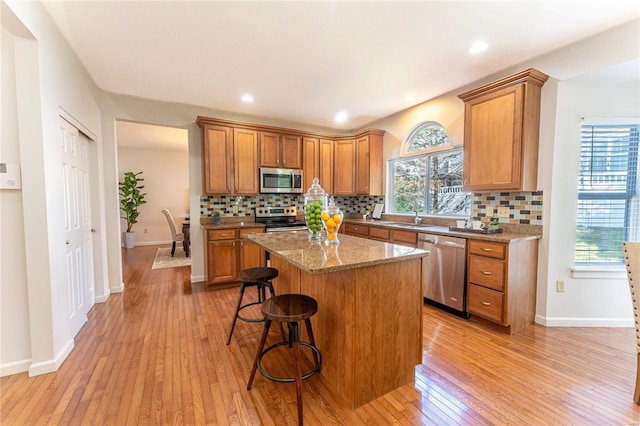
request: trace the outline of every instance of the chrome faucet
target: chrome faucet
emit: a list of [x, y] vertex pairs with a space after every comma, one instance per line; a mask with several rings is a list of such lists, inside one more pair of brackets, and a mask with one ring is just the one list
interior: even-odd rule
[[415, 200], [414, 201], [414, 211], [415, 213], [414, 224], [420, 224], [422, 220], [422, 218], [418, 217], [418, 209], [419, 205], [418, 202], [419, 200], [417, 199]]

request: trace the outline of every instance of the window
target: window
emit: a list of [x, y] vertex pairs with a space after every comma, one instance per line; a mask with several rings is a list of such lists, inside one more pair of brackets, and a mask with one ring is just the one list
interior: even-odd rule
[[585, 120], [581, 128], [581, 145], [578, 190], [577, 223], [575, 254], [575, 262], [581, 264], [622, 264], [623, 258], [621, 245], [623, 241], [638, 241], [640, 237], [640, 198], [638, 188], [638, 150], [640, 127], [637, 123], [631, 124], [603, 124]]
[[439, 123], [427, 122], [419, 125], [412, 131], [404, 144], [404, 155], [400, 158], [390, 160], [390, 213], [414, 213], [416, 201], [419, 212], [431, 214], [453, 216], [469, 216], [470, 194], [462, 192], [462, 175], [463, 161], [462, 148], [452, 148], [446, 131]]

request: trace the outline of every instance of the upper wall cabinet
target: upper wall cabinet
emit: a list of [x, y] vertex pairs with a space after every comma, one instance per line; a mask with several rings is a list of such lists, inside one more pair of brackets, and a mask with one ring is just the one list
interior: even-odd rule
[[300, 136], [281, 134], [269, 132], [259, 132], [260, 148], [260, 167], [293, 168], [298, 169], [302, 167], [302, 139]]
[[259, 190], [258, 167], [303, 168], [304, 189], [310, 187], [313, 177], [318, 177], [323, 188], [328, 194], [343, 195], [383, 195], [383, 165], [382, 156], [383, 130], [371, 129], [350, 135], [328, 135], [291, 129], [198, 116], [196, 122], [202, 128], [203, 146], [203, 193], [207, 195], [231, 194], [236, 195], [256, 195]]
[[225, 194], [254, 195], [258, 193], [258, 153], [257, 132], [252, 130], [207, 124], [202, 126], [203, 132], [203, 193], [209, 195]]
[[459, 95], [465, 104], [464, 157], [464, 177], [463, 190], [472, 192], [509, 190], [514, 191], [537, 191], [537, 178], [541, 89], [548, 76], [534, 69], [524, 71]]

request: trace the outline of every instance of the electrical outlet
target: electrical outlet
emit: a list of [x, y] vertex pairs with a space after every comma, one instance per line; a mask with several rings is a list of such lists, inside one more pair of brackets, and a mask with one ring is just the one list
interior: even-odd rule
[[144, 234], [148, 233], [148, 229], [146, 228], [145, 227], [143, 232], [146, 233]]
[[565, 284], [564, 280], [557, 280], [556, 283], [556, 291], [559, 292], [564, 292], [565, 290]]
[[509, 207], [498, 207], [498, 217], [503, 218], [508, 218], [510, 214], [510, 210]]
[[490, 206], [486, 208], [486, 217], [491, 218], [494, 216], [494, 208]]
[[236, 214], [238, 213], [238, 206], [236, 205], [234, 205], [232, 209], [233, 209], [233, 213]]

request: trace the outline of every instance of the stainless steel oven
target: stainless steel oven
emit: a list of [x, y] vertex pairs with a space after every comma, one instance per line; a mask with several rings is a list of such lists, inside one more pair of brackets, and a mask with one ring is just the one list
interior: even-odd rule
[[[299, 232], [308, 232], [308, 229], [304, 220], [298, 220], [297, 215], [297, 210], [296, 206], [288, 206], [284, 207], [255, 207], [255, 221], [259, 223], [265, 223], [265, 233], [298, 231]], [[269, 253], [266, 254], [267, 265], [269, 265]]]

